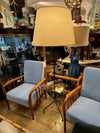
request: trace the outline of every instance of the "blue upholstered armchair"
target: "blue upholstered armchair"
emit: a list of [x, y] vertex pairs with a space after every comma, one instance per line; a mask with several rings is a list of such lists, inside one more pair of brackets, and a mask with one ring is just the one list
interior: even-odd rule
[[46, 83], [46, 71], [45, 62], [35, 61], [26, 60], [24, 63], [24, 75], [21, 76], [17, 78], [11, 80], [6, 83], [2, 86], [4, 95], [9, 109], [10, 109], [10, 107], [8, 101], [12, 101], [19, 104], [27, 107], [30, 108], [32, 115], [32, 119], [34, 119], [34, 117], [33, 110], [36, 105], [39, 101], [43, 94], [45, 94], [45, 98], [46, 96], [46, 95], [42, 87], [40, 86], [44, 83]]
[[[74, 89], [73, 91], [66, 95], [66, 97], [63, 104], [64, 123], [64, 132], [66, 132], [66, 121], [68, 121], [74, 124], [77, 122], [82, 122], [93, 125], [99, 127], [100, 127], [100, 69], [98, 68], [87, 67], [84, 69], [83, 84]], [[75, 101], [74, 103], [72, 102]], [[66, 108], [67, 106], [67, 110]]]

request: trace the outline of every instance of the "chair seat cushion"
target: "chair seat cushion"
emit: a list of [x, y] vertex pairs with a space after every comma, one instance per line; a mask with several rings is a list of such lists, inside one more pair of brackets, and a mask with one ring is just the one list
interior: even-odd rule
[[72, 105], [67, 111], [66, 116], [66, 120], [67, 120], [72, 123], [75, 124], [77, 122], [85, 122], [85, 123], [100, 127], [100, 103], [94, 100], [84, 97], [80, 96]]
[[[34, 84], [24, 83], [15, 88], [7, 92], [6, 95], [8, 100], [13, 101], [22, 105], [28, 106], [29, 108], [29, 94], [31, 90], [32, 90], [35, 85]], [[36, 91], [33, 91], [32, 95], [31, 99], [32, 97], [32, 103], [34, 103], [36, 99]]]

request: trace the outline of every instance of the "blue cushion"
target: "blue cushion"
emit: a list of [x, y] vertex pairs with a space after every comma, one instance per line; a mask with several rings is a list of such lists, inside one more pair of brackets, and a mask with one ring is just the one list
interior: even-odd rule
[[100, 102], [100, 69], [98, 68], [86, 67], [84, 70], [83, 84], [82, 87], [82, 96], [90, 98]]
[[24, 82], [28, 83], [32, 83], [36, 85], [38, 83], [44, 78], [44, 70], [45, 62], [35, 61], [27, 60], [25, 61], [24, 62]]
[[80, 96], [72, 105], [67, 111], [66, 116], [66, 120], [67, 120], [72, 123], [75, 124], [77, 122], [84, 122], [88, 124], [94, 125], [100, 127], [100, 103], [94, 100], [84, 97]]
[[[6, 93], [7, 99], [15, 102], [29, 107], [29, 94], [32, 89], [35, 85], [34, 84], [24, 83], [15, 88], [11, 90]], [[34, 103], [36, 99], [36, 92], [35, 90], [32, 94], [32, 98], [31, 96], [32, 100], [32, 103]]]

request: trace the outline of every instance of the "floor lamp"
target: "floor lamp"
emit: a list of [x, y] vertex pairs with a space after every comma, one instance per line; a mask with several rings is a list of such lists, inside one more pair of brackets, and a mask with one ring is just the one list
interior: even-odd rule
[[54, 79], [54, 95], [53, 100], [46, 108], [50, 106], [53, 103], [55, 103], [60, 114], [63, 120], [63, 118], [61, 112], [57, 103], [55, 89], [55, 47], [59, 46], [69, 46], [71, 44], [75, 44], [74, 34], [72, 22], [71, 12], [68, 8], [60, 7], [45, 7], [37, 10], [35, 25], [33, 37], [33, 46], [46, 47], [54, 47]]

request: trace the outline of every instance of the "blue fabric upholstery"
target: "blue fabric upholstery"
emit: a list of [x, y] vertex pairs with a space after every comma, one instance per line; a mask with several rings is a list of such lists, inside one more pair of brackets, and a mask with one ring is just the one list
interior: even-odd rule
[[77, 122], [84, 122], [88, 124], [94, 125], [100, 127], [100, 103], [94, 100], [84, 97], [80, 96], [78, 99], [78, 101], [77, 99], [67, 111], [66, 117], [66, 121], [67, 120], [72, 123], [75, 124]]
[[84, 75], [82, 89], [82, 96], [90, 98], [100, 102], [100, 69], [98, 68], [86, 67], [84, 70]]
[[[31, 90], [32, 90], [35, 85], [34, 84], [24, 83], [15, 88], [11, 90], [6, 93], [7, 99], [15, 102], [29, 107], [29, 94]], [[34, 103], [36, 99], [36, 91], [34, 91], [31, 98], [32, 98], [32, 103]]]
[[38, 83], [44, 78], [44, 70], [45, 62], [36, 61], [26, 60], [28, 61], [24, 61], [24, 82], [27, 83], [32, 83], [36, 85]]

